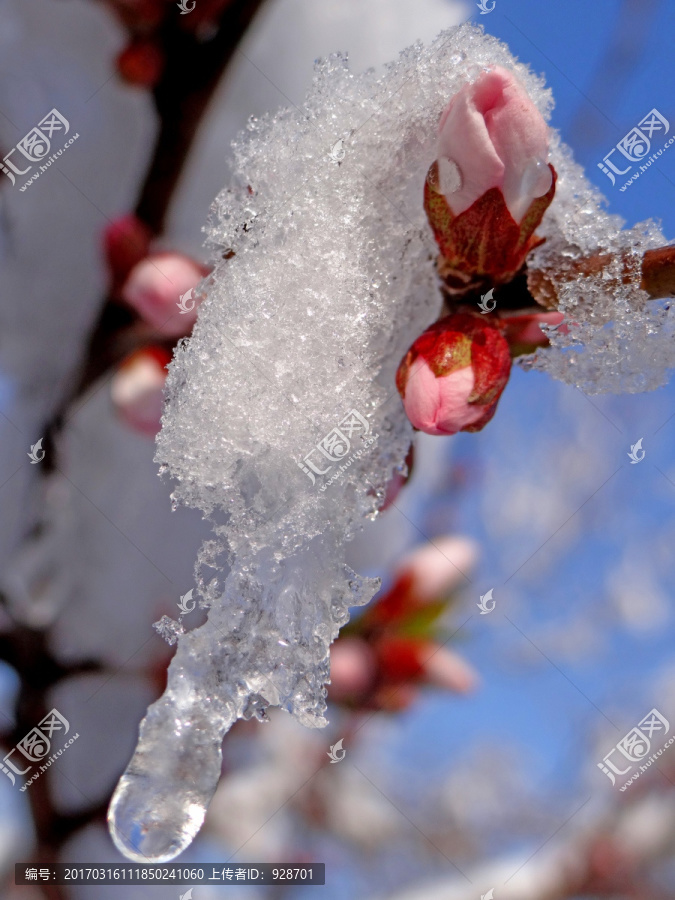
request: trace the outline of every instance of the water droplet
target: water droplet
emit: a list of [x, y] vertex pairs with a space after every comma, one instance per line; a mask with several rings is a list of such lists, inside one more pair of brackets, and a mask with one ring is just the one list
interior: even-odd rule
[[458, 165], [451, 158], [442, 158], [438, 160], [439, 183], [440, 192], [447, 196], [458, 191], [462, 188], [463, 181], [461, 171]]
[[220, 778], [222, 731], [213, 729], [200, 708], [182, 708], [180, 717], [170, 705], [161, 700], [151, 706], [141, 726], [141, 743], [114, 792], [108, 815], [110, 833], [117, 848], [129, 859], [144, 863], [163, 863], [174, 859], [191, 843], [202, 825], [208, 805]]
[[163, 820], [152, 804], [148, 805], [141, 799], [123, 791], [115, 794], [109, 815], [110, 831], [113, 841], [122, 854], [128, 858], [141, 863], [161, 863], [173, 860], [191, 843], [202, 824], [206, 809], [194, 803], [189, 806], [184, 828], [176, 831], [172, 823]]
[[547, 193], [551, 186], [552, 182], [552, 172], [545, 160], [533, 159], [529, 160], [523, 172], [521, 183], [521, 193], [526, 196], [539, 197]]

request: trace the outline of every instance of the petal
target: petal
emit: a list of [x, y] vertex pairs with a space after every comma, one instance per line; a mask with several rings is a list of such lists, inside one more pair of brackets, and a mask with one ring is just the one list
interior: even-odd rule
[[408, 370], [403, 403], [408, 417], [413, 426], [429, 434], [442, 434], [443, 432], [436, 429], [435, 423], [440, 402], [439, 389], [439, 381], [423, 358], [417, 357]]
[[502, 187], [505, 168], [491, 141], [483, 114], [476, 106], [473, 95], [476, 85], [465, 85], [451, 101], [442, 116], [439, 130], [438, 157], [451, 159], [459, 168], [462, 182], [460, 189], [445, 195], [454, 214], [458, 215], [472, 205], [474, 201], [492, 187]]
[[459, 189], [445, 193], [454, 214], [458, 215], [469, 207], [490, 188], [496, 187], [502, 189], [507, 207], [516, 222], [520, 221], [533, 199], [546, 193], [550, 186], [550, 171], [546, 168], [549, 146], [549, 130], [546, 122], [520, 82], [510, 71], [498, 66], [480, 76], [475, 83], [465, 85], [452, 99], [443, 114], [439, 126], [438, 156], [452, 159], [458, 165], [463, 182]]
[[[491, 86], [494, 92], [498, 83], [500, 95], [490, 107], [484, 110], [486, 127], [495, 151], [505, 167], [503, 191], [507, 206], [517, 223], [522, 218], [533, 199], [546, 193], [550, 186], [550, 173], [545, 167], [549, 150], [549, 130], [546, 122], [520, 82], [507, 70], [497, 66], [484, 80], [491, 79]], [[536, 163], [541, 164], [537, 175]]]
[[463, 536], [443, 536], [434, 538], [433, 542], [419, 546], [403, 559], [397, 567], [395, 578], [408, 578], [408, 589], [418, 602], [429, 602], [439, 599], [465, 582], [468, 572], [475, 564], [478, 554], [478, 549], [475, 542]]
[[444, 646], [431, 645], [431, 654], [425, 662], [423, 667], [425, 679], [431, 685], [448, 690], [464, 693], [474, 689], [478, 681], [477, 673], [464, 659]]
[[483, 416], [483, 407], [479, 404], [470, 404], [469, 400], [474, 388], [475, 378], [472, 366], [467, 366], [439, 379], [440, 404], [435, 424], [438, 434], [454, 434], [477, 421]]

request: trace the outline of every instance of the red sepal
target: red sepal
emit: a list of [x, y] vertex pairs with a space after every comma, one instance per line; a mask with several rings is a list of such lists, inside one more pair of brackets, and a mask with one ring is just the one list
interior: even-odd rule
[[439, 191], [438, 163], [434, 161], [427, 175], [424, 192], [424, 208], [442, 255], [450, 266], [466, 275], [487, 277], [495, 284], [509, 282], [520, 268], [529, 252], [543, 240], [533, 235], [554, 196], [557, 177], [555, 169], [549, 164], [552, 175], [552, 185], [546, 194], [532, 201], [520, 224], [512, 218], [500, 188], [491, 188], [460, 214], [455, 216], [444, 195]]

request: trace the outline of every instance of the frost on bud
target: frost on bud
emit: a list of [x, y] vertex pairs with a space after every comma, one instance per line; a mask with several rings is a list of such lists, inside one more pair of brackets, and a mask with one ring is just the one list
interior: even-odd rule
[[482, 429], [493, 416], [500, 396], [509, 378], [511, 363], [510, 348], [496, 320], [488, 321], [476, 313], [459, 312], [446, 317], [435, 323], [416, 340], [399, 366], [396, 382], [407, 415], [413, 426], [429, 434], [448, 435], [463, 431], [475, 432]]
[[473, 289], [486, 279], [495, 284], [509, 282], [521, 267], [527, 255], [541, 240], [533, 235], [555, 193], [556, 172], [547, 161], [549, 149], [547, 124], [516, 78], [504, 68], [495, 67], [471, 84], [466, 84], [452, 99], [443, 114], [439, 125], [438, 158], [432, 165], [426, 179], [424, 200], [425, 210], [442, 255], [440, 274], [457, 290]]

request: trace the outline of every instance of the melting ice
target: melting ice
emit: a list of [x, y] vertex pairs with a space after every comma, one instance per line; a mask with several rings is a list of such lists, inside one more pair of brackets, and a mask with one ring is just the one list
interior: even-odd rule
[[[177, 646], [164, 696], [151, 706], [141, 725], [138, 747], [115, 792], [110, 809], [110, 830], [119, 849], [132, 860], [161, 862], [175, 858], [197, 834], [220, 775], [222, 737], [238, 717], [264, 717], [268, 705], [280, 705], [309, 727], [325, 725], [325, 684], [329, 675], [329, 646], [348, 617], [348, 607], [368, 602], [379, 586], [346, 568], [344, 547], [381, 504], [385, 484], [404, 459], [413, 435], [393, 384], [397, 365], [410, 344], [439, 314], [441, 302], [434, 275], [435, 244], [421, 205], [424, 179], [436, 152], [436, 129], [441, 112], [454, 92], [492, 63], [514, 69], [547, 119], [552, 105], [550, 92], [502, 43], [469, 25], [443, 32], [431, 45], [408, 48], [382, 75], [350, 73], [346, 58], [338, 54], [319, 66], [305, 106], [254, 120], [233, 146], [236, 176], [214, 203], [207, 235], [217, 266], [202, 288], [206, 294], [193, 335], [178, 346], [168, 380], [168, 398], [156, 459], [175, 483], [173, 501], [199, 508], [214, 521], [214, 537], [202, 549], [196, 567], [198, 592], [209, 621], [191, 632], [165, 618], [158, 626]], [[568, 381], [605, 390], [657, 383], [664, 370], [663, 310], [650, 311], [634, 280], [614, 295], [600, 276], [560, 285], [560, 304], [573, 310], [578, 326], [571, 336], [553, 335], [554, 347], [532, 363]], [[537, 265], [550, 266], [556, 254], [574, 255], [619, 247], [632, 258], [664, 241], [653, 224], [622, 233], [620, 220], [601, 211], [601, 198], [555, 137], [550, 158], [559, 173], [558, 194], [539, 231], [549, 239], [537, 252]]]

